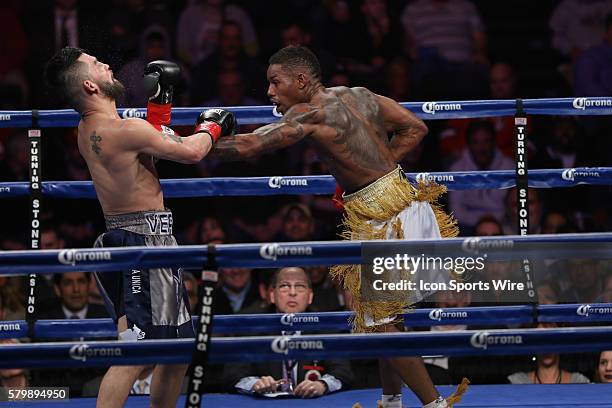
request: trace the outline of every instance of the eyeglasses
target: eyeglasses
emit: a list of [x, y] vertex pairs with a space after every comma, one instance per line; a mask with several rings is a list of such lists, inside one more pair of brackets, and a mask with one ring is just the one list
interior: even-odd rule
[[309, 288], [307, 284], [301, 283], [292, 284], [288, 283], [282, 283], [276, 286], [276, 288], [282, 293], [288, 293], [290, 292], [292, 287], [294, 288], [296, 293], [302, 293], [306, 292]]

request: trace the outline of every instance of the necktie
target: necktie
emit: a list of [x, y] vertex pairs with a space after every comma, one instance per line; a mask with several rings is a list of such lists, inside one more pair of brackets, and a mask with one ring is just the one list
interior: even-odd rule
[[283, 360], [283, 378], [285, 381], [281, 387], [283, 391], [288, 392], [292, 392], [295, 386], [295, 380], [294, 376], [293, 371], [297, 363], [297, 360]]
[[80, 319], [80, 317], [78, 315], [74, 314], [70, 316], [70, 319]]
[[[292, 392], [294, 388], [295, 384], [295, 380], [293, 370], [297, 364], [297, 360], [285, 360], [282, 362], [283, 366], [282, 369], [284, 382], [281, 389], [286, 392]], [[283, 336], [292, 336], [300, 333], [294, 331], [282, 331]]]

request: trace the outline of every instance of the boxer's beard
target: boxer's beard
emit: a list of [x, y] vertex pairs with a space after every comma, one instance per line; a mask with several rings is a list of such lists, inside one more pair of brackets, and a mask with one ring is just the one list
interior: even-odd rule
[[122, 98], [125, 92], [125, 88], [123, 84], [118, 80], [113, 78], [112, 81], [101, 83], [99, 85], [101, 93], [106, 96], [113, 100], [118, 100]]

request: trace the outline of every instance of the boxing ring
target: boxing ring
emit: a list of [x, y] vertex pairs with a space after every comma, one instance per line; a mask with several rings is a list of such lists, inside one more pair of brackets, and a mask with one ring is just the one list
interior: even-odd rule
[[[193, 340], [152, 340], [129, 342], [97, 340], [117, 336], [111, 319], [36, 321], [30, 313], [25, 321], [0, 322], [0, 339], [30, 337], [37, 342], [0, 346], [0, 367], [80, 367], [163, 363], [255, 361], [325, 358], [368, 358], [409, 355], [475, 356], [529, 354], [548, 352], [598, 351], [612, 348], [612, 326], [536, 329], [500, 329], [372, 334], [349, 334], [349, 312], [299, 315], [247, 315], [215, 316], [204, 314], [194, 319], [197, 327], [195, 346]], [[189, 268], [234, 267], [260, 268], [361, 263], [364, 242], [323, 241], [144, 248], [140, 247], [84, 249], [8, 251], [0, 252], [0, 276], [79, 271], [107, 272], [120, 269], [177, 266]], [[612, 98], [563, 98], [552, 99], [407, 103], [402, 104], [424, 120], [500, 116], [514, 116], [517, 129], [517, 170], [499, 171], [406, 174], [411, 181], [434, 180], [447, 186], [449, 190], [570, 187], [582, 184], [612, 186], [612, 167], [528, 170], [520, 151], [528, 115], [612, 115]], [[565, 259], [575, 257], [612, 259], [612, 233], [547, 235], [527, 235], [495, 237], [470, 237], [439, 240], [405, 241], [401, 244], [415, 252], [441, 251], [457, 257], [485, 249], [490, 259], [519, 260]], [[485, 326], [531, 324], [539, 322], [608, 323], [612, 320], [612, 304], [538, 305], [534, 302], [528, 305], [485, 307], [453, 308], [450, 315], [441, 309], [419, 309], [405, 315], [406, 326], [450, 325], [455, 324]], [[0, 112], [0, 127], [30, 127], [31, 173], [31, 182], [0, 183], [0, 198], [30, 196], [32, 203], [42, 197], [70, 199], [96, 199], [91, 182], [43, 181], [39, 169], [40, 127], [75, 127], [79, 118], [73, 110]], [[612, 407], [612, 390], [609, 384], [562, 385], [472, 385], [458, 406], [474, 407], [511, 406], [583, 407]], [[333, 194], [336, 182], [329, 176], [298, 176], [292, 177], [220, 178], [176, 180], [161, 180], [165, 198], [265, 195]], [[256, 407], [278, 407], [287, 405], [287, 400], [273, 400], [240, 395], [206, 394], [195, 404], [182, 395], [177, 406]], [[375, 406], [381, 390], [349, 390], [310, 400], [290, 400], [296, 407], [349, 406], [358, 401], [365, 407]], [[272, 107], [232, 107], [240, 124], [258, 124], [276, 121], [278, 117]], [[200, 111], [196, 108], [174, 108], [172, 125], [192, 125]], [[289, 327], [307, 332], [338, 331], [342, 334], [318, 334], [295, 336], [252, 336], [262, 332], [278, 332]], [[78, 407], [94, 406], [94, 399], [83, 398], [60, 402], [61, 406]], [[120, 109], [121, 117], [146, 117], [146, 109]], [[126, 407], [148, 407], [147, 397], [129, 397]], [[403, 392], [404, 405], [421, 406], [411, 392]], [[89, 340], [39, 343], [43, 339], [71, 339], [82, 336]], [[527, 225], [528, 211], [519, 211], [519, 228]], [[52, 405], [52, 402], [19, 402], [22, 407]], [[38, 229], [37, 213], [32, 211], [32, 239]], [[441, 395], [449, 395], [454, 387], [438, 386]], [[204, 285], [214, 286], [214, 277], [203, 275]], [[209, 330], [229, 337], [204, 338]], [[203, 346], [205, 354], [198, 354], [198, 346]]]

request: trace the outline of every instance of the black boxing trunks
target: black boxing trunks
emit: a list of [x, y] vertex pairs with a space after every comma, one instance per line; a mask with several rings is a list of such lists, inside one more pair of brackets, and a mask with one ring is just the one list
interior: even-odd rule
[[[195, 337], [189, 309], [188, 297], [184, 285], [180, 268], [156, 268], [152, 269], [132, 269], [115, 272], [94, 273], [108, 311], [115, 320], [125, 315], [127, 319], [127, 330], [119, 334], [120, 339], [127, 340], [178, 338]], [[172, 234], [172, 214], [168, 211], [157, 211], [153, 210], [109, 216], [105, 216], [107, 232], [99, 236], [95, 243], [94, 247], [161, 246], [178, 246]]]

